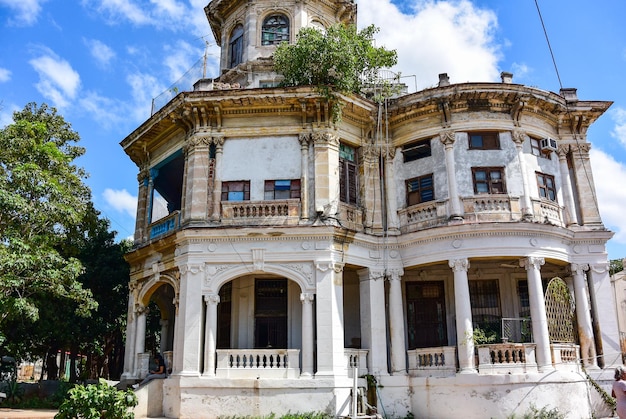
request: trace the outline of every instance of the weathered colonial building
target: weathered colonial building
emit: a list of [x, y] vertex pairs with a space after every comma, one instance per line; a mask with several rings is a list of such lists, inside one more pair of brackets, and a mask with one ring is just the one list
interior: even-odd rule
[[343, 415], [353, 414], [351, 393], [356, 373], [358, 387], [377, 384], [368, 401], [389, 417], [450, 418], [496, 418], [525, 413], [531, 405], [557, 407], [571, 418], [587, 418], [603, 408], [581, 368], [599, 380], [612, 377], [601, 370], [621, 362], [618, 327], [605, 246], [611, 235], [600, 218], [589, 159], [588, 127], [607, 110], [611, 102], [578, 100], [575, 88], [555, 93], [512, 83], [512, 75], [503, 73], [502, 82], [450, 84], [443, 73], [437, 87], [387, 100], [384, 106], [360, 96], [344, 96], [342, 121], [333, 124], [328, 103], [310, 87], [279, 88], [269, 58], [277, 42], [293, 42], [300, 27], [355, 22], [356, 7], [352, 0], [214, 0], [204, 9], [222, 52], [220, 77], [197, 81], [194, 90], [180, 93], [121, 142], [124, 149], [139, 168], [139, 195], [134, 249], [126, 256], [131, 266], [125, 378], [137, 378], [146, 373], [149, 355], [145, 353], [146, 308], [152, 300], [159, 306], [162, 321], [161, 350], [168, 355], [171, 375], [139, 391], [155, 415], [192, 418], [311, 411]]

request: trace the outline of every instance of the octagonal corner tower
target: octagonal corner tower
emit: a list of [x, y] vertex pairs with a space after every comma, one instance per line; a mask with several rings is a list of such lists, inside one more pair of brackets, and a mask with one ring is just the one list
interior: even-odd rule
[[294, 42], [298, 32], [302, 27], [312, 26], [326, 28], [339, 22], [348, 23], [356, 23], [356, 5], [354, 0], [317, 0], [313, 1], [293, 0], [280, 1], [270, 0], [213, 0], [204, 9], [217, 44], [221, 47], [219, 81], [226, 83], [238, 83], [244, 87], [271, 87], [276, 85], [278, 81], [272, 67], [270, 58], [276, 46], [282, 42]]

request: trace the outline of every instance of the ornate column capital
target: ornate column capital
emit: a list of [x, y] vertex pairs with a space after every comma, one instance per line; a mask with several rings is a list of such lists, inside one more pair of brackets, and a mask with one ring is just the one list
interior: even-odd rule
[[449, 260], [449, 267], [455, 272], [466, 272], [469, 270], [470, 264], [469, 260], [466, 258], [462, 259], [459, 259]]
[[519, 129], [515, 129], [512, 133], [512, 139], [516, 146], [516, 147], [521, 148], [527, 137], [526, 133], [523, 131]]
[[582, 276], [583, 275], [585, 271], [589, 270], [589, 264], [576, 264], [572, 263], [571, 265], [570, 263], [570, 268], [573, 274], [581, 275]]
[[338, 147], [339, 145], [339, 137], [327, 131], [316, 131], [311, 134], [311, 137], [315, 145], [326, 145]]
[[309, 143], [312, 139], [312, 134], [307, 132], [305, 133], [300, 133], [299, 136], [299, 141], [301, 145], [302, 148], [304, 148], [308, 147]]
[[204, 300], [207, 306], [212, 305], [217, 305], [220, 301], [220, 297], [218, 294], [212, 293], [210, 294], [206, 294], [202, 297], [204, 297]]
[[519, 260], [519, 265], [527, 270], [527, 271], [531, 269], [539, 270], [541, 266], [545, 264], [545, 259], [540, 257], [526, 257], [528, 258], [523, 258]]
[[308, 304], [312, 304], [312, 303], [314, 300], [315, 294], [313, 293], [301, 293], [300, 295], [300, 299], [303, 304], [303, 305]]
[[451, 148], [453, 147], [456, 139], [455, 136], [455, 131], [451, 130], [446, 130], [444, 131], [443, 131], [439, 134], [440, 140], [446, 149]]
[[387, 270], [389, 282], [399, 280], [401, 280], [402, 275], [404, 275], [404, 273], [403, 269], [399, 268], [393, 268]]

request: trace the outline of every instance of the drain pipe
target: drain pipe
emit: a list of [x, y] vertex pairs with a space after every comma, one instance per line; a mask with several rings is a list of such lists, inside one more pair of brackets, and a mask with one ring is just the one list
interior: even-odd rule
[[357, 418], [357, 409], [358, 395], [357, 391], [358, 373], [358, 367], [354, 365], [353, 370], [353, 378], [352, 399], [352, 412], [351, 417], [353, 418]]

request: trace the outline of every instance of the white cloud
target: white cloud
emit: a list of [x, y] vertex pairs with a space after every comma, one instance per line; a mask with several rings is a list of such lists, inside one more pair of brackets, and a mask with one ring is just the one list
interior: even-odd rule
[[83, 0], [83, 5], [96, 8], [95, 9], [99, 14], [108, 18], [111, 23], [119, 23], [119, 19], [125, 19], [136, 25], [141, 25], [154, 23], [151, 18], [140, 6], [129, 0], [101, 0], [96, 2], [89, 0]]
[[0, 68], [0, 83], [9, 81], [11, 78], [11, 71], [7, 69], [3, 68]]
[[603, 222], [607, 227], [615, 232], [615, 236], [611, 240], [621, 244], [626, 244], [626, 217], [624, 217], [624, 202], [626, 202], [626, 189], [618, 186], [626, 184], [626, 164], [616, 161], [613, 157], [600, 150], [592, 148], [590, 152], [590, 158], [593, 174], [595, 180], [597, 197], [599, 204], [600, 211]]
[[147, 119], [150, 115], [152, 100], [154, 98], [166, 90], [166, 87], [159, 82], [153, 75], [142, 73], [134, 73], [129, 75], [128, 74], [126, 81], [130, 86], [134, 104], [135, 104], [130, 111], [133, 115], [134, 119], [140, 121]]
[[80, 76], [71, 66], [67, 61], [57, 56], [51, 51], [46, 48], [40, 56], [29, 61], [32, 67], [36, 70], [39, 75], [39, 82], [35, 85], [39, 92], [45, 97], [51, 100], [54, 105], [58, 108], [65, 108], [70, 104], [70, 100], [74, 99], [80, 86]]
[[494, 32], [497, 28], [497, 18], [493, 11], [481, 9], [467, 0], [434, 1], [430, 0], [413, 0], [410, 9], [414, 11], [411, 15], [401, 13], [389, 0], [360, 0], [358, 6], [358, 20], [360, 27], [374, 23], [381, 31], [376, 35], [377, 45], [383, 45], [387, 48], [397, 50], [399, 62], [395, 70], [406, 76], [417, 75], [417, 90], [433, 86], [438, 82], [438, 73], [448, 73], [451, 83], [487, 81], [497, 81], [499, 77], [498, 61], [501, 55], [499, 47], [494, 38]]
[[101, 67], [108, 67], [109, 63], [116, 55], [112, 48], [100, 41], [95, 39], [84, 39], [84, 43], [89, 49], [92, 56], [97, 62]]
[[615, 123], [615, 126], [611, 134], [612, 137], [618, 139], [620, 143], [623, 147], [626, 147], [626, 109], [618, 107], [609, 111], [609, 114]]
[[103, 197], [107, 203], [109, 205], [117, 211], [125, 213], [131, 217], [135, 217], [136, 213], [137, 203], [137, 197], [130, 194], [126, 189], [118, 190], [108, 188], [103, 191]]
[[42, 8], [42, 4], [48, 0], [0, 0], [0, 6], [5, 6], [15, 11], [15, 17], [12, 19], [8, 19], [10, 24], [18, 26], [30, 26], [36, 23]]
[[[203, 50], [193, 46], [184, 41], [179, 41], [174, 45], [165, 45], [165, 58], [164, 63], [168, 68], [170, 73], [169, 77], [172, 82], [176, 81], [194, 65], [202, 56], [204, 52]], [[197, 79], [199, 75], [195, 75], [195, 79]]]
[[14, 104], [7, 105], [3, 104], [0, 107], [0, 129], [14, 122], [13, 119], [13, 113], [21, 109], [20, 107]]

